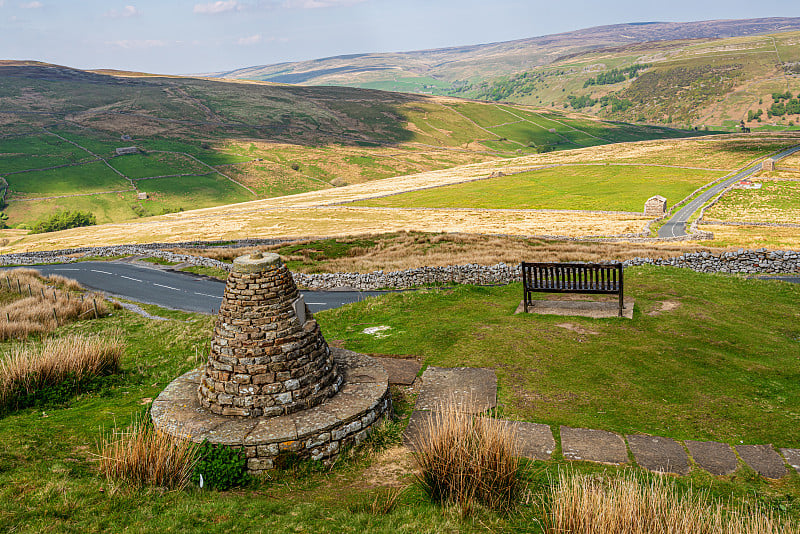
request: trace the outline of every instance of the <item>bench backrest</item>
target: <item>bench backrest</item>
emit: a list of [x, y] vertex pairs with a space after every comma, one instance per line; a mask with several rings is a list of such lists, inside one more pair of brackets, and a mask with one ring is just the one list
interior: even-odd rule
[[623, 267], [621, 263], [611, 264], [561, 263], [542, 263], [522, 262], [522, 276], [525, 292], [563, 292], [586, 293], [621, 294], [623, 290]]

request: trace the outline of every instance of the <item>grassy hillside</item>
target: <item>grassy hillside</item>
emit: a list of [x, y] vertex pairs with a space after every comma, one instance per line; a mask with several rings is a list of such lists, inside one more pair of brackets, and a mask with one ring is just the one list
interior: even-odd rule
[[[288, 196], [196, 210], [133, 221], [22, 237], [9, 233], [6, 251], [68, 248], [92, 243], [99, 244], [204, 240], [223, 240], [260, 237], [342, 236], [404, 231], [500, 234], [523, 236], [606, 236], [642, 232], [651, 219], [641, 214], [643, 199], [655, 194], [667, 194], [670, 207], [701, 185], [787, 147], [800, 143], [799, 134], [742, 134], [681, 139], [620, 143], [502, 159], [371, 181]], [[763, 226], [743, 231], [722, 227], [727, 234], [725, 245], [799, 248], [797, 229]], [[579, 208], [601, 210], [627, 210], [619, 213], [595, 213], [575, 211]], [[396, 201], [404, 205], [383, 207], [381, 203]], [[376, 199], [377, 206], [357, 204]], [[536, 206], [548, 211], [517, 209]], [[513, 188], [505, 184], [519, 181]]]
[[[262, 83], [232, 82], [103, 71], [91, 72], [30, 62], [0, 62], [0, 174], [9, 225], [31, 225], [45, 215], [61, 209], [91, 210], [101, 223], [330, 188], [377, 179], [529, 154], [585, 147], [625, 140], [672, 138], [696, 133], [594, 120], [587, 117], [520, 106], [505, 106], [454, 99], [339, 87], [312, 88]], [[137, 146], [138, 154], [116, 156], [116, 147]], [[138, 199], [138, 193], [147, 193], [148, 199]]]
[[563, 57], [611, 46], [625, 46], [635, 43], [683, 39], [713, 39], [800, 29], [800, 18], [763, 18], [738, 20], [716, 20], [692, 22], [644, 22], [594, 27], [563, 33], [510, 41], [407, 52], [353, 54], [299, 62], [249, 67], [215, 74], [230, 78], [264, 80], [276, 82], [311, 85], [339, 85], [396, 91], [436, 94], [505, 75], [511, 75], [559, 61]]
[[698, 39], [641, 43], [572, 54], [550, 64], [507, 77], [463, 85], [450, 93], [488, 100], [505, 101], [571, 109], [620, 120], [702, 127], [707, 126], [733, 128], [743, 119], [749, 128], [771, 130], [796, 128], [800, 122], [800, 103], [795, 98], [800, 90], [800, 32], [793, 31], [774, 34], [716, 39]]

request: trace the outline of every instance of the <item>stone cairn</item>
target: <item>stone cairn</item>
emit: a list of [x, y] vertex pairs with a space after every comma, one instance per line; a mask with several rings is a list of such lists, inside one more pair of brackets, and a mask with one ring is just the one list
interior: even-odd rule
[[276, 254], [256, 254], [236, 258], [227, 282], [215, 329], [208, 362], [199, 389], [200, 404], [214, 414], [249, 417], [284, 415], [316, 406], [337, 392], [342, 382], [331, 353], [317, 323], [312, 319], [297, 289], [291, 274]]
[[216, 324], [207, 366], [184, 374], [171, 382], [152, 403], [151, 415], [155, 429], [183, 439], [239, 448], [246, 454], [248, 472], [258, 474], [280, 465], [280, 455], [290, 454], [330, 463], [349, 445], [357, 444], [367, 437], [374, 426], [390, 414], [392, 405], [387, 373], [377, 361], [363, 354], [328, 346], [298, 291], [292, 276], [276, 254], [256, 254], [236, 258], [227, 283]]

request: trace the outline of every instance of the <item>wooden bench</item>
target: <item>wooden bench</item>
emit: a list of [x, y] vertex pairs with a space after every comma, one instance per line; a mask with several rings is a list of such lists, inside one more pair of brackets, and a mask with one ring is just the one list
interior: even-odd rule
[[562, 293], [603, 294], [619, 294], [619, 316], [623, 317], [623, 267], [621, 263], [609, 264], [563, 263], [540, 263], [522, 262], [521, 267], [524, 292], [524, 307], [526, 314], [532, 304], [532, 292]]

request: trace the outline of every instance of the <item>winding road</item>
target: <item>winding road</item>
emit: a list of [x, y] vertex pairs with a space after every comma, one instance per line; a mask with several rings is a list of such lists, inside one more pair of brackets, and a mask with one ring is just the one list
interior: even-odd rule
[[[762, 163], [758, 163], [741, 171], [735, 175], [705, 191], [689, 202], [670, 218], [658, 231], [658, 237], [664, 238], [673, 237], [687, 236], [686, 225], [690, 217], [707, 202], [734, 183], [760, 171], [762, 167]], [[771, 158], [777, 161], [800, 151], [800, 145], [799, 145], [783, 151]]]
[[[75, 279], [87, 288], [99, 291], [109, 295], [147, 304], [154, 304], [165, 308], [193, 312], [208, 313], [216, 313], [222, 301], [225, 283], [208, 277], [166, 269], [121, 262], [89, 262], [29, 266], [45, 275], [56, 274]], [[301, 291], [311, 313], [334, 308], [370, 297], [387, 293], [386, 291], [364, 291], [345, 290], [341, 291]]]

